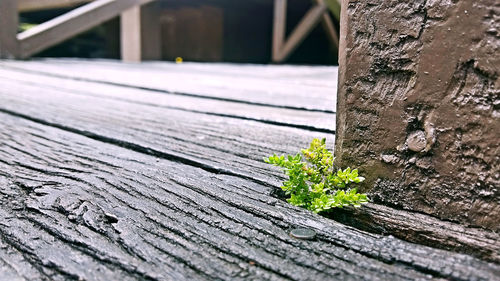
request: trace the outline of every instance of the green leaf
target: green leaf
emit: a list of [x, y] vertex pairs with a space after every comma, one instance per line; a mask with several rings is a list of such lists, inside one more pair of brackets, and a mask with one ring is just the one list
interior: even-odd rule
[[275, 154], [264, 159], [265, 162], [275, 166], [281, 167], [288, 178], [283, 184], [282, 189], [289, 198], [287, 200], [290, 204], [302, 207], [317, 213], [326, 211], [335, 208], [340, 208], [351, 205], [351, 206], [358, 207], [369, 201], [368, 197], [364, 194], [358, 193], [351, 185], [364, 181], [364, 177], [360, 177], [357, 169], [352, 169], [348, 166], [345, 170], [340, 169], [334, 170], [334, 159], [333, 155], [326, 147], [326, 139], [313, 139], [308, 149], [302, 149], [301, 152], [295, 155], [283, 155], [279, 156]]

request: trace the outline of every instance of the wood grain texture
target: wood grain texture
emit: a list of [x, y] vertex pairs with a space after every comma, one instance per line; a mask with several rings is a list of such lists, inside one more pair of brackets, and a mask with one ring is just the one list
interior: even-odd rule
[[[211, 279], [234, 280], [361, 280], [423, 280], [445, 278], [460, 280], [493, 280], [499, 273], [500, 267], [467, 256], [408, 243], [392, 238], [362, 232], [289, 205], [270, 196], [270, 188], [238, 177], [216, 174], [194, 167], [159, 157], [154, 157], [88, 138], [83, 136], [0, 113], [0, 218], [0, 264], [2, 269], [15, 279], [44, 280], [88, 279], [97, 280], [202, 280]], [[316, 229], [319, 239], [312, 241], [296, 240], [288, 236], [288, 231], [298, 225]], [[18, 259], [23, 267], [13, 263]]]
[[26, 84], [43, 89], [53, 89], [79, 95], [96, 96], [113, 100], [122, 100], [157, 107], [163, 107], [234, 118], [257, 121], [283, 126], [293, 127], [329, 133], [334, 133], [335, 114], [331, 113], [303, 110], [254, 105], [237, 102], [215, 100], [202, 98], [149, 91], [118, 85], [113, 85], [69, 79], [37, 74], [15, 69], [0, 68], [0, 77], [13, 87], [19, 85], [19, 89], [14, 91], [22, 91], [22, 85]]
[[404, 240], [412, 242], [463, 253], [475, 256], [495, 263], [500, 264], [500, 235], [494, 232], [472, 227], [468, 227], [455, 223], [441, 220], [437, 218], [418, 213], [399, 210], [389, 207], [377, 204], [370, 203], [359, 209], [347, 208], [335, 211], [329, 217], [334, 219], [339, 222], [373, 233], [384, 234], [389, 234]]
[[221, 173], [238, 175], [262, 182], [274, 182], [275, 187], [282, 178], [278, 171], [271, 171], [262, 159], [272, 153], [285, 154], [296, 154], [300, 147], [305, 147], [313, 137], [329, 138], [329, 147], [332, 148], [333, 135], [323, 133], [267, 124], [251, 121], [223, 117], [140, 104], [85, 95], [75, 95], [66, 91], [47, 89], [43, 89], [43, 98], [39, 98], [40, 87], [3, 81], [0, 91], [0, 109], [83, 134], [93, 138], [135, 149], [154, 155], [161, 155]]
[[[259, 182], [277, 189], [282, 178], [281, 174], [262, 163], [262, 158], [272, 153], [296, 153], [314, 137], [328, 137], [331, 149], [333, 137], [331, 133], [324, 134], [322, 129], [334, 115], [328, 113], [270, 107], [185, 96], [171, 95], [116, 85], [110, 85], [29, 73], [4, 67], [0, 71], [0, 108], [16, 114], [107, 142], [152, 155], [172, 158], [214, 172], [235, 175]], [[499, 239], [497, 234], [477, 229], [469, 229], [421, 215], [376, 205], [371, 205], [354, 213], [339, 212], [334, 218], [362, 229], [396, 236], [410, 241], [469, 254], [491, 261], [498, 261]], [[251, 70], [228, 65], [213, 65], [217, 73], [238, 73], [242, 75]], [[210, 65], [188, 65], [196, 73], [210, 70]], [[278, 68], [277, 76], [291, 75], [291, 68]], [[298, 129], [308, 122], [311, 126], [306, 130]], [[152, 64], [159, 72], [164, 65]], [[409, 219], [416, 216], [420, 219], [416, 222]], [[265, 77], [270, 74], [255, 73]], [[74, 60], [67, 63], [72, 65]]]
[[[300, 128], [298, 124], [321, 113], [329, 118], [334, 114], [320, 111], [293, 109], [155, 92], [125, 85], [94, 82], [18, 71], [23, 68], [35, 70], [39, 62], [0, 62], [0, 156], [0, 275], [13, 280], [62, 280], [73, 279], [108, 280], [372, 280], [494, 280], [500, 273], [498, 260], [499, 238], [497, 234], [476, 229], [469, 229], [422, 215], [371, 204], [359, 210], [338, 211], [333, 219], [353, 225], [356, 229], [292, 206], [281, 200], [277, 194], [282, 176], [279, 171], [263, 163], [262, 158], [272, 153], [295, 153], [314, 137], [329, 137], [328, 147], [333, 148], [333, 135], [322, 131], [320, 122], [313, 122], [317, 128]], [[213, 65], [213, 70], [221, 77], [239, 75], [265, 69], [254, 66]], [[125, 65], [103, 61], [95, 64], [138, 71], [146, 66], [157, 72], [175, 72], [169, 64]], [[318, 239], [311, 241], [294, 240], [287, 234], [298, 226], [315, 229]], [[254, 78], [294, 76], [293, 68], [278, 68], [270, 73], [254, 73]], [[180, 70], [196, 74], [210, 72], [210, 65], [189, 64]], [[76, 74], [75, 61], [47, 61], [62, 69], [68, 64], [67, 75]], [[405, 242], [389, 234], [411, 241], [470, 254], [460, 254]], [[315, 73], [315, 68], [299, 69], [296, 73]], [[306, 83], [321, 84], [321, 78], [312, 78]], [[302, 111], [304, 120], [291, 116]], [[272, 124], [264, 120], [281, 120], [282, 124]], [[488, 261], [482, 261], [469, 255], [474, 255]]]
[[19, 20], [17, 10], [17, 0], [1, 0], [0, 5], [0, 58], [9, 58], [11, 59], [17, 57], [18, 53], [18, 44], [16, 36], [18, 30]]
[[141, 89], [146, 89], [183, 95], [253, 104], [330, 112], [336, 112], [337, 67], [280, 66], [240, 65], [189, 63], [176, 64], [163, 62], [159, 63], [151, 62], [140, 64], [125, 64], [114, 61], [56, 60], [47, 60], [26, 62], [2, 61], [0, 65], [7, 67], [14, 67], [30, 72], [45, 73], [62, 77], [135, 87]]

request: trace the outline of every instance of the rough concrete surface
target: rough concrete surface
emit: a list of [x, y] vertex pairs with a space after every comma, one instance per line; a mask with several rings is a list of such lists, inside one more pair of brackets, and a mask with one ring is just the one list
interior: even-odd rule
[[500, 144], [500, 0], [467, 0], [366, 1], [343, 0], [343, 11], [338, 106], [336, 152], [338, 163], [343, 166], [357, 166], [368, 177], [364, 188], [369, 190], [375, 202], [432, 215], [440, 218], [496, 231], [500, 230]]

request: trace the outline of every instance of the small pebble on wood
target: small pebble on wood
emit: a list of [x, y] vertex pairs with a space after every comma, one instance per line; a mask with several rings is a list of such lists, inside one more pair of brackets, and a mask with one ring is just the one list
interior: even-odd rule
[[293, 229], [290, 233], [290, 236], [293, 238], [304, 240], [311, 240], [315, 238], [316, 234], [317, 233], [313, 230], [305, 228], [295, 228], [297, 229]]
[[426, 138], [424, 132], [420, 130], [413, 132], [408, 136], [407, 141], [408, 147], [411, 151], [418, 152], [424, 150], [427, 144]]

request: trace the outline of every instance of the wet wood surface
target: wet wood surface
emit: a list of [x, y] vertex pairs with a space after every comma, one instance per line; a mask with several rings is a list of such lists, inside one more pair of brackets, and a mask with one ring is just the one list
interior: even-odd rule
[[[282, 175], [280, 171], [263, 163], [262, 158], [273, 153], [295, 153], [316, 137], [327, 137], [329, 148], [333, 147], [334, 122], [335, 68], [317, 67], [290, 67], [152, 63], [132, 64], [104, 61], [49, 60], [28, 62], [0, 61], [0, 276], [6, 280], [374, 280], [496, 280], [500, 273], [498, 262], [498, 235], [479, 231], [476, 236], [466, 228], [452, 228], [449, 223], [434, 224], [431, 218], [414, 216], [409, 213], [371, 204], [358, 212], [358, 220], [346, 220], [341, 212], [336, 219], [346, 224], [291, 206], [277, 196]], [[388, 234], [401, 236], [404, 227], [422, 235], [445, 228], [447, 234], [434, 243], [445, 243], [454, 235], [485, 251], [468, 255], [407, 242]], [[313, 229], [318, 236], [312, 241], [293, 239], [288, 233], [298, 227]], [[405, 224], [412, 217], [428, 223], [414, 224]], [[147, 84], [150, 77], [157, 82]], [[107, 70], [113, 78], [106, 77]]]

